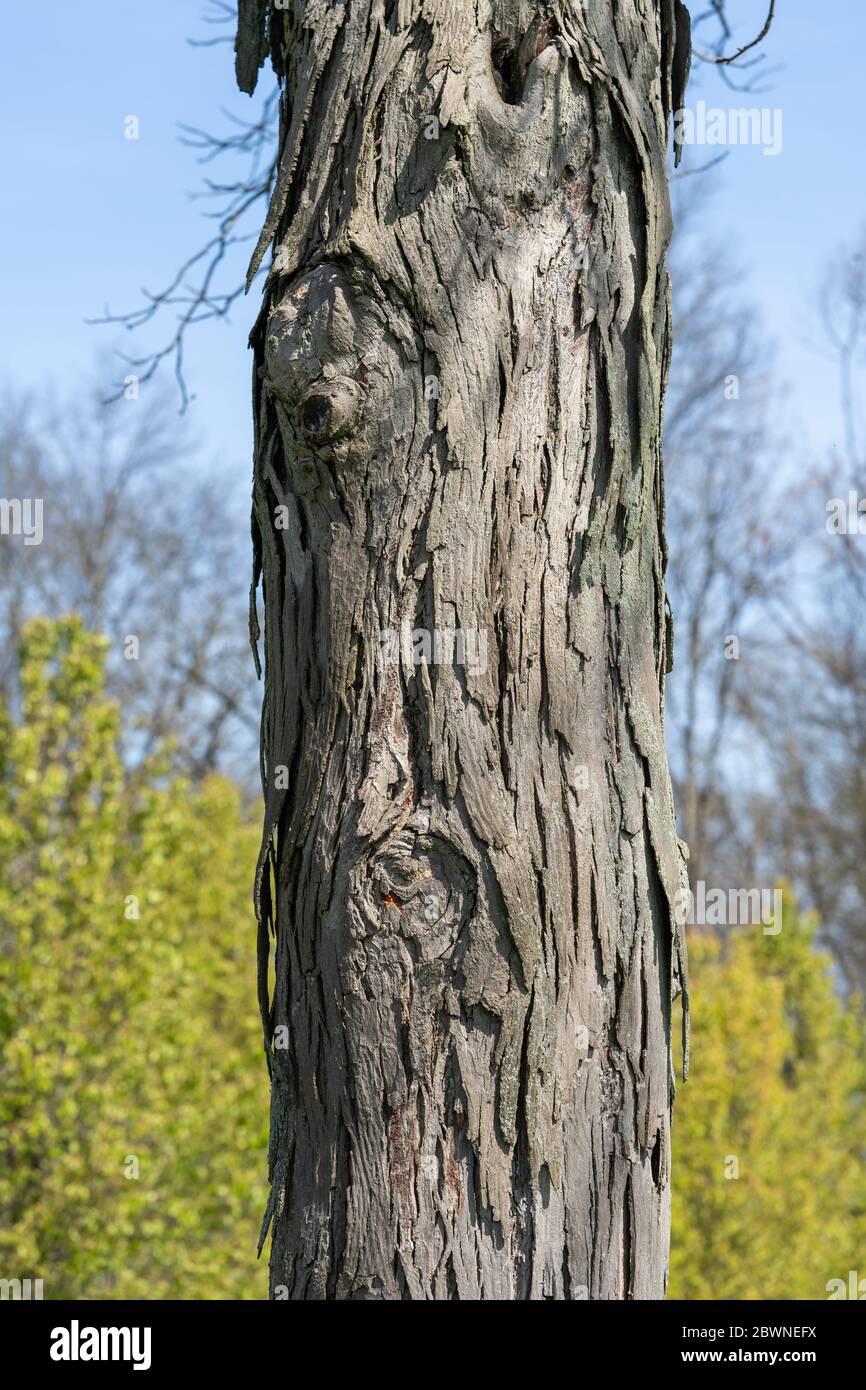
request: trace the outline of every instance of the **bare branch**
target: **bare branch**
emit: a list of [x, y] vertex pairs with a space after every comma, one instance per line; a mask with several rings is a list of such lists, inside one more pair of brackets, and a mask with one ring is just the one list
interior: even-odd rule
[[[192, 398], [184, 375], [184, 348], [187, 332], [192, 326], [213, 319], [228, 319], [232, 307], [246, 290], [241, 274], [222, 289], [220, 282], [230, 250], [253, 236], [252, 228], [262, 219], [246, 218], [260, 201], [269, 202], [275, 177], [279, 90], [276, 86], [265, 97], [257, 117], [247, 121], [222, 108], [221, 114], [232, 128], [220, 136], [190, 125], [179, 125], [181, 143], [196, 151], [198, 164], [209, 164], [221, 156], [248, 159], [247, 176], [222, 182], [204, 178], [204, 187], [189, 195], [194, 199], [216, 199], [221, 204], [204, 215], [218, 224], [215, 234], [183, 263], [168, 284], [157, 293], [142, 288], [143, 303], [135, 310], [113, 314], [107, 305], [101, 317], [86, 320], [92, 324], [119, 324], [133, 332], [153, 321], [165, 309], [177, 309], [176, 327], [160, 349], [135, 357], [121, 354], [122, 360], [138, 374], [141, 384], [151, 380], [164, 360], [172, 360], [180, 398], [180, 411], [184, 414]], [[211, 0], [212, 11], [202, 18], [209, 24], [235, 23], [237, 7], [226, 0]], [[119, 382], [106, 404], [124, 397], [126, 382]], [[222, 39], [192, 41], [198, 46], [210, 46]]]
[[704, 164], [694, 168], [688, 169], [681, 169], [669, 175], [671, 181], [678, 180], [707, 172], [718, 165], [729, 157], [730, 151], [724, 151], [724, 152], [710, 160]]
[[[769, 7], [767, 15], [760, 32], [749, 42], [740, 46], [735, 52], [727, 54], [724, 51], [731, 39], [732, 33], [726, 12], [725, 0], [710, 0], [710, 9], [695, 17], [691, 26], [694, 33], [702, 23], [714, 18], [719, 25], [719, 36], [712, 52], [707, 53], [694, 48], [694, 56], [698, 59], [721, 67], [725, 69], [735, 65], [741, 70], [754, 67], [763, 62], [764, 55], [760, 55], [744, 64], [740, 60], [748, 53], [757, 47], [767, 36], [775, 18], [776, 0], [769, 0]], [[754, 90], [749, 84], [738, 86], [729, 80], [729, 84], [736, 90]]]

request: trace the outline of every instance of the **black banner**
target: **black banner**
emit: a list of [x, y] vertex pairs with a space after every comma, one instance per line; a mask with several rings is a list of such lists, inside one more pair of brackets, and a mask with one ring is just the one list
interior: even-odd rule
[[[265, 1374], [265, 1362], [286, 1367], [303, 1362], [309, 1376], [311, 1356], [319, 1354], [329, 1375], [333, 1374], [335, 1344], [306, 1342], [311, 1331], [346, 1329], [344, 1310], [335, 1308], [310, 1327], [310, 1310], [257, 1302], [57, 1302], [17, 1299], [0, 1301], [0, 1327], [5, 1357], [61, 1382], [71, 1376], [89, 1379], [103, 1371], [140, 1376], [170, 1372], [219, 1373], [242, 1368], [246, 1359], [253, 1374]], [[824, 1302], [602, 1303], [562, 1310], [567, 1323], [556, 1325], [572, 1342], [523, 1344], [523, 1350], [546, 1362], [550, 1354], [575, 1356], [575, 1370], [591, 1355], [593, 1368], [607, 1356], [618, 1373], [700, 1372], [707, 1366], [757, 1368], [770, 1373], [795, 1365], [826, 1373], [858, 1366], [863, 1339], [863, 1323], [854, 1309], [835, 1306], [841, 1299]], [[497, 1321], [486, 1331], [486, 1311], [475, 1310], [471, 1324], [433, 1318], [443, 1338], [433, 1343], [429, 1361], [456, 1355], [463, 1368], [473, 1359], [472, 1338], [479, 1337], [477, 1357], [488, 1373], [497, 1359]], [[376, 1314], [368, 1312], [358, 1325], [350, 1313], [353, 1367], [369, 1347], [369, 1369], [386, 1348]], [[502, 1356], [513, 1356], [513, 1322], [501, 1337]], [[388, 1320], [386, 1336], [409, 1332], [415, 1324]], [[461, 1339], [449, 1350], [448, 1335], [453, 1332]], [[280, 1335], [287, 1336], [284, 1353], [280, 1351]]]

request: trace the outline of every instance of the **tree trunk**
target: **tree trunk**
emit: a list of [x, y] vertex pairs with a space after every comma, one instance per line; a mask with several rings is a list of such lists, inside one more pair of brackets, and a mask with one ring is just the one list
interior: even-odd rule
[[686, 978], [674, 904], [684, 878], [664, 749], [662, 699], [668, 652], [660, 431], [669, 344], [667, 130], [677, 66], [675, 0], [296, 0], [287, 12], [242, 2], [237, 71], [249, 90], [267, 42], [284, 83], [277, 185], [253, 268], [271, 243], [275, 254], [254, 341], [256, 434], [253, 534], [264, 597], [263, 775], [267, 818], [259, 873], [260, 991], [271, 1077], [271, 1295], [291, 1299], [661, 1299], [666, 1287], [670, 1196], [671, 1000]]

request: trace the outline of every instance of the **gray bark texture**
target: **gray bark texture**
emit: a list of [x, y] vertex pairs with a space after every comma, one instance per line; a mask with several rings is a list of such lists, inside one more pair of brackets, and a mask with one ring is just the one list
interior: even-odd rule
[[685, 879], [664, 748], [662, 702], [670, 642], [665, 590], [661, 416], [670, 340], [666, 147], [686, 11], [668, 0], [297, 0], [284, 9], [242, 2], [237, 73], [248, 91], [268, 49], [283, 83], [278, 178], [252, 269], [274, 248], [255, 347], [254, 588], [263, 585], [265, 680], [262, 745], [266, 822], [257, 882], [260, 993], [271, 1084], [271, 1297], [295, 1299], [659, 1299], [666, 1290], [670, 1206], [671, 1005], [686, 976], [674, 900]]

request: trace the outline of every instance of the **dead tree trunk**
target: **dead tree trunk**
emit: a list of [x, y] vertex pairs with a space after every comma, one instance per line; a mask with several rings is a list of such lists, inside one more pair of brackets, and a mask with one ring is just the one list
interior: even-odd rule
[[267, 46], [284, 83], [277, 185], [254, 264], [274, 246], [263, 311], [254, 331], [256, 446], [253, 531], [265, 611], [263, 749], [266, 821], [259, 875], [260, 992], [272, 1078], [271, 1296], [294, 1299], [647, 1299], [665, 1295], [669, 1225], [672, 996], [684, 982], [684, 956], [672, 911], [683, 876], [663, 741], [662, 695], [668, 652], [660, 433], [669, 345], [667, 131], [677, 67], [675, 0], [297, 0], [282, 8], [241, 2], [237, 73], [248, 91]]

